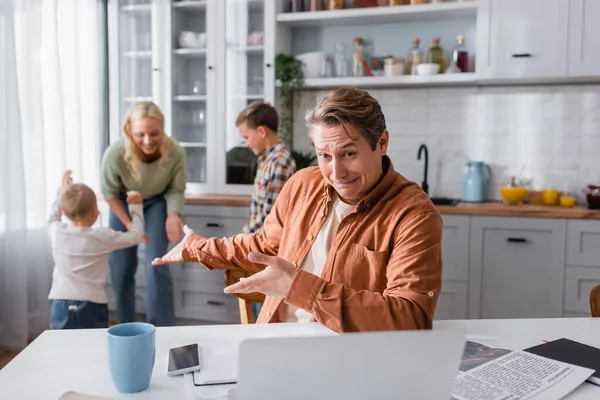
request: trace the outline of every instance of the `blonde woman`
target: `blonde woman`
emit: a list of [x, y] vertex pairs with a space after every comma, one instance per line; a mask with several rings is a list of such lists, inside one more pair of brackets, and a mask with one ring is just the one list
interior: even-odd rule
[[[174, 311], [172, 281], [170, 270], [151, 266], [151, 261], [165, 253], [168, 247], [168, 242], [177, 243], [183, 228], [182, 215], [186, 182], [186, 153], [175, 141], [164, 133], [164, 116], [158, 107], [152, 102], [143, 102], [135, 104], [129, 111], [124, 126], [125, 136], [109, 147], [104, 154], [102, 164], [102, 192], [111, 209], [109, 220], [110, 228], [120, 231], [130, 230], [132, 225], [125, 194], [129, 191], [137, 191], [142, 195], [145, 222], [146, 278], [146, 305], [147, 321], [157, 326], [165, 326], [172, 325], [174, 321]], [[112, 286], [115, 293], [119, 323], [133, 321], [135, 316], [135, 283], [134, 278], [137, 267], [137, 246], [112, 252], [109, 259]]]

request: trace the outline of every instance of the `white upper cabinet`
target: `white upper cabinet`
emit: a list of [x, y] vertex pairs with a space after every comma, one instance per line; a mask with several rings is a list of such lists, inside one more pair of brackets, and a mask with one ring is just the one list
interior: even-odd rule
[[479, 0], [480, 6], [478, 20], [477, 71], [479, 79], [513, 79], [558, 78], [567, 76], [567, 52], [569, 8], [568, 0]]
[[600, 25], [598, 21], [600, 17], [600, 1], [596, 0], [569, 0], [569, 28], [568, 67], [568, 76], [577, 77], [588, 76], [596, 76], [600, 75]]

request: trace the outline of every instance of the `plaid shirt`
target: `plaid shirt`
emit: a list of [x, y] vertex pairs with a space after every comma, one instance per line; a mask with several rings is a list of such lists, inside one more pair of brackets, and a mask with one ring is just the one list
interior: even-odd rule
[[272, 209], [279, 194], [285, 183], [296, 171], [296, 167], [294, 159], [283, 143], [279, 143], [273, 148], [259, 156], [257, 172], [254, 182], [254, 191], [250, 206], [250, 219], [244, 226], [243, 233], [252, 233], [261, 230], [265, 219]]

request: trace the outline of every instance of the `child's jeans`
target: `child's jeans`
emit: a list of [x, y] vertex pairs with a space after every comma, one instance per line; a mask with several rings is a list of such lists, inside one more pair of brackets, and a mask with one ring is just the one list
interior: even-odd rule
[[85, 301], [63, 300], [53, 300], [51, 306], [50, 325], [50, 329], [83, 329], [104, 328], [108, 328], [108, 308], [107, 304], [102, 304]]

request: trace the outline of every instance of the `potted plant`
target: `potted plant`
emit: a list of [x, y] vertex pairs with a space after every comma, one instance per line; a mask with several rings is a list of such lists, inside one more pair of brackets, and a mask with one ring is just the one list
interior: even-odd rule
[[279, 135], [288, 148], [292, 149], [293, 118], [294, 106], [300, 102], [294, 102], [299, 96], [299, 90], [303, 85], [302, 63], [293, 56], [281, 53], [276, 56], [275, 63], [275, 70], [277, 91], [279, 106], [279, 114], [280, 118]]
[[298, 170], [314, 165], [317, 158], [313, 152], [309, 151], [303, 152], [292, 150], [291, 153], [294, 159], [296, 166], [296, 170]]

